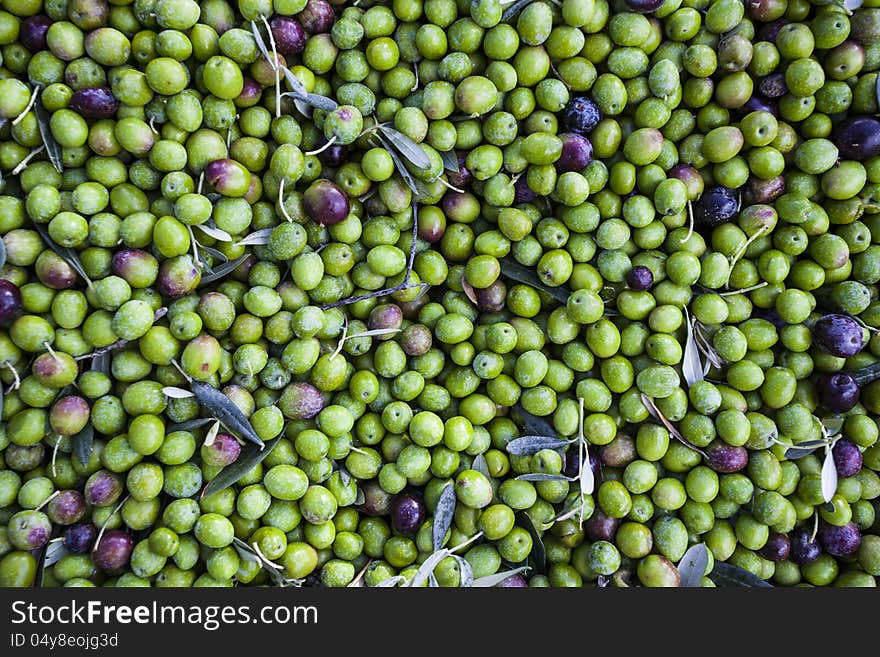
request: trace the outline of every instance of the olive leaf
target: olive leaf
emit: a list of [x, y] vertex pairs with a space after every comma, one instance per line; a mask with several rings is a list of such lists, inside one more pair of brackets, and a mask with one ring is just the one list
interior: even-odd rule
[[358, 487], [356, 497], [354, 503], [355, 506], [362, 506], [365, 502], [365, 495], [362, 489]]
[[642, 392], [641, 399], [647, 410], [654, 418], [662, 423], [670, 434], [690, 449], [700, 454], [707, 459], [706, 453], [695, 445], [686, 439], [680, 432], [663, 414], [650, 397]]
[[533, 415], [525, 410], [520, 404], [516, 404], [514, 409], [521, 420], [523, 424], [525, 432], [530, 435], [550, 436], [551, 437], [557, 435], [554, 427], [546, 418]]
[[56, 538], [47, 543], [43, 559], [43, 567], [46, 568], [52, 566], [69, 553], [63, 542], [63, 538]]
[[843, 427], [845, 418], [839, 416], [825, 417], [821, 421], [822, 426], [826, 435], [831, 436], [835, 436], [840, 433]]
[[52, 135], [50, 128], [50, 118], [48, 113], [43, 106], [41, 98], [37, 97], [33, 107], [37, 120], [39, 133], [48, 158], [50, 162], [58, 172], [63, 172], [63, 162], [60, 147]]
[[682, 370], [684, 378], [688, 386], [692, 386], [697, 382], [704, 380], [704, 368], [700, 358], [700, 352], [697, 345], [693, 325], [693, 321], [686, 307], [685, 306], [686, 339], [682, 362]]
[[414, 178], [405, 165], [390, 142], [386, 140], [382, 134], [377, 134], [377, 137], [391, 157], [400, 176], [414, 194], [417, 195], [421, 192]]
[[110, 375], [110, 357], [108, 352], [101, 352], [94, 355], [91, 362], [91, 370], [93, 371], [100, 372], [106, 375]]
[[694, 335], [698, 349], [706, 359], [706, 363], [703, 369], [704, 377], [708, 370], [710, 365], [718, 369], [723, 368], [725, 361], [720, 356], [704, 333], [705, 329], [698, 320], [693, 319]]
[[522, 566], [517, 568], [481, 577], [474, 580], [472, 584], [472, 588], [487, 588], [494, 587], [502, 583], [511, 577], [529, 571], [529, 566]]
[[229, 233], [210, 224], [198, 224], [194, 226], [214, 239], [223, 242], [232, 242], [233, 238]]
[[201, 287], [209, 283], [211, 283], [221, 279], [239, 267], [249, 256], [246, 254], [232, 260], [225, 262], [215, 268], [208, 274], [201, 277], [198, 286]]
[[431, 165], [431, 160], [422, 148], [416, 142], [406, 135], [392, 127], [389, 123], [380, 123], [376, 127], [395, 149], [415, 167], [419, 169], [429, 169]]
[[229, 430], [241, 438], [257, 445], [262, 449], [265, 444], [256, 433], [246, 416], [232, 400], [215, 388], [201, 381], [192, 381], [190, 385], [193, 393], [200, 404], [210, 411], [214, 418], [218, 420]]
[[197, 245], [197, 249], [199, 253], [199, 259], [205, 267], [210, 269], [201, 252], [205, 252], [213, 258], [219, 263], [229, 261], [225, 254], [215, 248], [206, 246], [199, 243]]
[[399, 575], [395, 575], [397, 576], [392, 576], [385, 579], [376, 584], [372, 588], [388, 588], [397, 587], [397, 585], [406, 581], [406, 577]]
[[788, 448], [784, 454], [785, 458], [791, 460], [796, 460], [814, 452], [819, 448], [828, 444], [827, 440], [823, 439], [817, 439], [800, 442]]
[[446, 535], [451, 526], [453, 521], [456, 503], [456, 497], [453, 484], [450, 482], [444, 486], [436, 505], [432, 529], [432, 543], [435, 551], [440, 549], [446, 539]]
[[508, 5], [503, 12], [501, 18], [502, 22], [506, 21], [512, 17], [534, 0], [507, 0], [507, 2], [500, 2], [501, 5]]
[[91, 423], [87, 423], [82, 430], [73, 436], [71, 440], [72, 448], [73, 453], [81, 464], [85, 465], [89, 463], [90, 457], [93, 449], [94, 439], [94, 428]]
[[237, 246], [260, 245], [264, 245], [268, 244], [270, 236], [274, 229], [274, 227], [270, 227], [268, 228], [260, 229], [244, 237], [235, 244]]
[[772, 587], [769, 583], [763, 580], [753, 573], [746, 570], [725, 562], [715, 561], [712, 571], [709, 575], [710, 579], [719, 586], [728, 587], [761, 587], [765, 588]]
[[515, 479], [523, 481], [530, 481], [534, 482], [545, 481], [573, 481], [574, 479], [560, 474], [544, 473], [527, 473], [516, 476]]
[[192, 431], [208, 425], [217, 421], [213, 418], [197, 418], [192, 420], [186, 421], [181, 423], [173, 424], [167, 427], [166, 434], [178, 431]]
[[173, 386], [167, 386], [162, 389], [163, 394], [170, 398], [175, 399], [183, 399], [193, 397], [195, 394], [188, 390]]
[[[584, 407], [584, 399], [580, 396], [579, 401], [578, 443], [579, 453], [579, 467], [578, 478], [580, 491], [582, 496], [592, 494], [595, 487], [595, 479], [592, 467], [590, 462], [589, 445], [583, 433], [585, 412]], [[580, 517], [581, 521], [583, 520], [583, 511], [585, 507], [582, 502], [580, 509], [582, 513]]]
[[535, 454], [544, 449], [556, 450], [567, 446], [574, 441], [568, 440], [562, 440], [545, 436], [528, 435], [517, 438], [508, 442], [505, 448], [508, 453], [515, 456], [527, 456]]
[[239, 456], [233, 463], [224, 467], [206, 486], [203, 490], [201, 497], [206, 497], [225, 489], [234, 484], [260, 464], [272, 451], [279, 442], [279, 437], [266, 442], [264, 450], [251, 443], [247, 444], [243, 447]]
[[4, 240], [0, 239], [0, 269], [4, 266], [7, 260], [7, 251]]
[[252, 563], [258, 563], [261, 567], [269, 576], [275, 586], [280, 587], [301, 587], [303, 580], [284, 577], [282, 572], [283, 568], [268, 559], [254, 546], [250, 546], [244, 541], [238, 538], [233, 538], [233, 546], [239, 555], [244, 561]]
[[286, 67], [281, 66], [282, 71], [288, 84], [291, 88], [291, 91], [281, 95], [290, 95], [295, 99], [315, 108], [330, 112], [336, 109], [338, 105], [333, 99], [317, 94], [311, 93], [307, 91], [301, 81]]
[[479, 302], [474, 287], [469, 283], [464, 275], [462, 275], [460, 282], [463, 291], [466, 297], [475, 305], [479, 306]]
[[529, 556], [534, 564], [536, 572], [543, 575], [546, 571], [546, 549], [544, 545], [542, 536], [535, 525], [533, 520], [526, 511], [520, 511], [516, 516], [516, 524], [525, 529], [529, 534], [532, 540], [532, 548]]
[[91, 288], [92, 282], [88, 276], [80, 260], [77, 252], [72, 248], [60, 246], [53, 241], [48, 232], [46, 225], [34, 222], [34, 227], [46, 244], [74, 270], [86, 283]]
[[829, 444], [826, 448], [826, 454], [823, 463], [821, 473], [821, 489], [824, 502], [830, 502], [837, 489], [838, 481], [838, 475], [833, 456], [833, 452]]
[[451, 550], [445, 548], [436, 551], [426, 558], [410, 581], [409, 586], [414, 588], [422, 586], [427, 583], [432, 575], [434, 570], [441, 561], [452, 554]]
[[481, 453], [476, 456], [473, 461], [471, 468], [474, 470], [483, 474], [486, 478], [491, 480], [491, 476], [489, 471], [488, 464], [484, 455]]
[[459, 566], [460, 576], [460, 582], [459, 586], [463, 588], [469, 588], [473, 586], [474, 580], [474, 573], [471, 564], [464, 558], [457, 555], [453, 555]]
[[445, 170], [452, 172], [459, 172], [459, 166], [458, 157], [454, 150], [448, 151], [439, 151], [443, 165]]
[[542, 282], [534, 269], [525, 266], [510, 257], [505, 257], [501, 259], [501, 273], [508, 278], [521, 283], [526, 284], [546, 293], [559, 302], [563, 304], [567, 303], [570, 293], [569, 289], [562, 287], [551, 287]]
[[677, 569], [680, 575], [680, 587], [690, 588], [694, 587], [698, 588], [701, 587], [702, 579], [709, 564], [709, 555], [708, 550], [705, 544], [700, 543], [693, 546], [687, 550], [678, 564]]

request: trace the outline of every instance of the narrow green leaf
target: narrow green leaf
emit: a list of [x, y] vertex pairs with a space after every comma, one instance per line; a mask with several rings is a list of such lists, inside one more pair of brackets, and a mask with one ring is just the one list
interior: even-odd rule
[[546, 551], [541, 534], [538, 530], [530, 516], [524, 511], [520, 511], [516, 517], [516, 524], [527, 530], [531, 537], [533, 545], [529, 556], [533, 562], [536, 572], [543, 575], [546, 571]]
[[562, 304], [566, 304], [570, 295], [570, 290], [561, 286], [553, 287], [547, 285], [540, 280], [536, 271], [532, 268], [523, 265], [510, 257], [501, 258], [501, 273], [508, 278], [535, 288], [546, 293]]
[[569, 445], [573, 441], [563, 440], [545, 436], [529, 435], [514, 439], [507, 443], [505, 449], [509, 454], [517, 456], [526, 456], [535, 454], [544, 449], [556, 450]]
[[529, 570], [528, 566], [524, 566], [513, 569], [485, 576], [475, 579], [472, 584], [472, 587], [477, 588], [485, 588], [494, 587], [502, 583], [506, 580], [515, 575], [523, 573]]
[[38, 129], [48, 158], [50, 162], [59, 172], [63, 172], [63, 162], [60, 147], [51, 134], [50, 125], [50, 118], [48, 113], [43, 106], [41, 98], [38, 97], [33, 107], [38, 123]]
[[7, 260], [7, 252], [6, 248], [5, 243], [1, 238], [0, 240], [0, 269], [4, 266]]
[[439, 152], [444, 166], [444, 169], [451, 172], [459, 172], [459, 166], [458, 157], [454, 150]]
[[401, 177], [414, 194], [419, 194], [419, 188], [414, 178], [405, 165], [393, 147], [381, 134], [376, 134], [380, 141], [391, 156], [397, 170]]
[[215, 267], [210, 274], [202, 276], [199, 283], [199, 287], [214, 282], [223, 278], [236, 269], [250, 256], [246, 254], [232, 260], [221, 264]]
[[472, 469], [483, 474], [486, 478], [491, 480], [491, 475], [489, 471], [488, 464], [484, 455], [479, 453], [474, 459], [472, 463]]
[[515, 0], [503, 11], [501, 19], [502, 22], [509, 20], [526, 6], [534, 0]]
[[533, 415], [525, 410], [519, 403], [514, 408], [523, 425], [525, 434], [552, 437], [557, 436], [555, 428], [546, 418]]
[[677, 567], [680, 575], [680, 587], [684, 587], [688, 588], [701, 586], [702, 580], [709, 563], [709, 556], [707, 547], [702, 542], [693, 546], [686, 551], [679, 563]]
[[726, 587], [756, 587], [769, 588], [773, 586], [761, 579], [751, 572], [725, 562], [716, 561], [709, 576], [716, 585]]
[[448, 482], [444, 487], [436, 504], [432, 529], [432, 537], [433, 547], [435, 551], [441, 548], [446, 538], [446, 535], [452, 524], [456, 503], [456, 496], [452, 482]]
[[830, 502], [837, 489], [838, 481], [838, 475], [831, 448], [826, 448], [826, 453], [821, 472], [821, 491], [825, 502]]
[[399, 153], [411, 163], [415, 167], [419, 169], [428, 169], [431, 165], [431, 160], [418, 144], [405, 134], [393, 128], [387, 123], [382, 123], [377, 125], [377, 127], [388, 141], [397, 149]]
[[176, 424], [169, 425], [166, 430], [166, 434], [178, 431], [192, 431], [203, 427], [215, 422], [215, 418], [199, 418]]
[[88, 423], [80, 432], [73, 436], [72, 441], [72, 449], [74, 454], [81, 464], [88, 464], [93, 449], [94, 439], [94, 429], [91, 423]]
[[237, 460], [224, 468], [207, 484], [202, 493], [202, 497], [208, 496], [220, 491], [234, 484], [261, 463], [273, 450], [278, 443], [279, 437], [266, 442], [265, 448], [261, 450], [257, 445], [250, 443], [244, 446]]
[[559, 474], [543, 473], [527, 473], [516, 476], [515, 479], [523, 481], [539, 482], [540, 481], [571, 481], [570, 478]]
[[246, 416], [229, 398], [217, 389], [203, 382], [193, 381], [190, 385], [192, 391], [199, 403], [203, 406], [230, 431], [241, 438], [257, 445], [262, 449], [265, 445], [253, 428]]

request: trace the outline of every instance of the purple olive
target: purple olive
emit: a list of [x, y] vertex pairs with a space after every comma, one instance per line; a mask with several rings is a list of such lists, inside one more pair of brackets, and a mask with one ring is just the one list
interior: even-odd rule
[[90, 407], [86, 399], [77, 395], [70, 395], [61, 398], [53, 403], [49, 416], [49, 423], [53, 430], [60, 435], [71, 436], [80, 432], [88, 423], [90, 415]]
[[229, 465], [237, 459], [241, 451], [241, 445], [232, 435], [224, 433], [218, 433], [215, 437], [212, 445], [203, 445], [200, 450], [202, 462], [208, 465], [217, 467]]
[[45, 250], [37, 258], [35, 265], [36, 274], [39, 280], [46, 286], [56, 290], [67, 289], [76, 284], [78, 276], [73, 268], [63, 259], [51, 250]]
[[306, 213], [312, 220], [321, 225], [331, 225], [336, 224], [346, 219], [350, 211], [350, 206], [347, 194], [337, 185], [328, 179], [318, 179], [307, 188], [303, 195], [303, 206]]
[[880, 155], [880, 119], [864, 116], [847, 119], [841, 122], [836, 128], [833, 135], [833, 141], [837, 145], [841, 159], [865, 160]]
[[854, 523], [851, 522], [842, 526], [837, 526], [825, 523], [821, 523], [817, 536], [818, 541], [824, 551], [833, 556], [840, 557], [845, 557], [854, 554], [858, 551], [861, 544], [861, 533]]
[[119, 498], [123, 489], [123, 480], [116, 474], [106, 470], [98, 470], [88, 477], [85, 483], [84, 490], [85, 501], [94, 506], [108, 506], [114, 504]]
[[762, 27], [756, 40], [757, 41], [768, 41], [772, 43], [775, 43], [777, 36], [782, 28], [790, 23], [790, 21], [784, 18], [780, 18]]
[[633, 12], [645, 14], [655, 11], [662, 5], [664, 0], [625, 0], [624, 4]]
[[23, 313], [23, 304], [21, 294], [19, 289], [16, 285], [9, 281], [4, 279], [0, 279], [0, 325], [5, 325], [10, 323], [17, 318]]
[[522, 574], [518, 573], [508, 577], [494, 587], [497, 588], [528, 588], [528, 582]]
[[821, 375], [816, 382], [816, 386], [820, 400], [828, 409], [841, 414], [851, 409], [858, 403], [860, 396], [860, 389], [854, 378], [850, 374], [843, 372]]
[[121, 277], [134, 288], [143, 288], [148, 287], [154, 283], [158, 272], [158, 264], [156, 258], [148, 252], [140, 249], [121, 249], [113, 255], [111, 262], [111, 269], [114, 275]]
[[797, 565], [805, 565], [814, 562], [820, 555], [822, 550], [818, 543], [811, 538], [811, 533], [805, 529], [798, 529], [789, 533], [790, 549], [790, 560]]
[[119, 573], [128, 565], [134, 545], [134, 541], [130, 535], [121, 529], [116, 529], [105, 532], [100, 541], [95, 547], [92, 554], [92, 559], [96, 567], [106, 573], [111, 575]]
[[[563, 472], [567, 477], [577, 477], [580, 471], [580, 455], [577, 449], [566, 451]], [[595, 449], [589, 452], [590, 464], [595, 480], [600, 481], [602, 477], [602, 461]]]
[[743, 190], [743, 200], [746, 205], [756, 204], [767, 204], [771, 203], [785, 192], [786, 184], [784, 176], [780, 175], [769, 179], [762, 179], [754, 176], [750, 176]]
[[[384, 329], [399, 329], [403, 320], [403, 315], [400, 307], [394, 304], [389, 303], [378, 305], [371, 310], [368, 318], [367, 325], [369, 330]], [[382, 336], [375, 336], [375, 339], [380, 340], [394, 338], [394, 333]]]
[[635, 441], [629, 436], [623, 433], [618, 433], [611, 442], [599, 448], [599, 452], [602, 464], [609, 467], [622, 468], [634, 460], [637, 456]]
[[201, 279], [200, 269], [195, 264], [191, 256], [187, 254], [166, 259], [161, 263], [157, 280], [158, 291], [164, 296], [170, 299], [179, 299], [195, 291]]
[[590, 517], [584, 524], [584, 530], [586, 534], [591, 541], [598, 541], [602, 540], [612, 542], [621, 523], [621, 519], [609, 517], [597, 508]]
[[517, 179], [514, 185], [515, 192], [515, 196], [514, 200], [516, 204], [530, 203], [538, 198], [538, 196], [529, 186], [525, 176], [522, 176]]
[[477, 301], [477, 309], [483, 312], [498, 312], [502, 310], [506, 300], [507, 288], [504, 282], [499, 278], [488, 287], [474, 290]]
[[263, 88], [256, 80], [251, 77], [245, 77], [244, 80], [242, 90], [239, 95], [235, 98], [234, 102], [237, 107], [247, 108], [256, 105], [262, 97]]
[[778, 116], [778, 105], [774, 100], [755, 94], [746, 103], [737, 109], [737, 113], [742, 117], [752, 112], [761, 111], [769, 113], [774, 116]]
[[668, 177], [678, 179], [684, 183], [688, 192], [688, 198], [693, 199], [699, 198], [702, 194], [705, 186], [705, 182], [699, 171], [694, 167], [688, 164], [678, 164], [671, 168], [668, 173]]
[[784, 96], [788, 91], [783, 73], [773, 73], [760, 79], [758, 86], [760, 94], [766, 98], [774, 99]]
[[418, 215], [418, 234], [420, 238], [430, 243], [436, 243], [444, 236], [447, 225], [446, 216], [444, 212], [420, 212]]
[[94, 120], [111, 118], [119, 108], [119, 102], [108, 87], [91, 87], [78, 90], [74, 92], [67, 106], [78, 113], [84, 118]]
[[724, 473], [730, 473], [737, 472], [745, 468], [748, 463], [748, 451], [743, 446], [735, 446], [719, 441], [715, 441], [706, 449], [708, 464], [710, 468], [717, 472]]
[[654, 280], [653, 274], [650, 268], [642, 265], [636, 265], [627, 273], [626, 278], [627, 285], [633, 290], [638, 291], [644, 291], [648, 290], [652, 287]]
[[85, 515], [86, 509], [86, 504], [82, 493], [76, 490], [66, 490], [61, 492], [50, 500], [47, 506], [47, 514], [51, 521], [57, 524], [64, 525], [71, 525], [76, 523]]
[[846, 478], [855, 476], [861, 470], [863, 462], [862, 453], [855, 443], [846, 438], [842, 438], [836, 441], [832, 450], [832, 454], [837, 472], [840, 478]]
[[457, 153], [458, 167], [458, 172], [447, 172], [447, 178], [449, 183], [454, 187], [461, 189], [467, 187], [470, 183], [472, 179], [472, 175], [466, 166], [466, 154], [460, 152]]
[[315, 386], [305, 382], [294, 382], [285, 387], [278, 401], [278, 406], [284, 415], [291, 419], [309, 419], [318, 414], [324, 408], [324, 402], [322, 394]]
[[786, 534], [776, 532], [772, 532], [769, 536], [767, 542], [758, 552], [763, 558], [776, 562], [788, 559], [791, 552], [791, 542]]
[[391, 509], [392, 503], [392, 496], [381, 488], [379, 484], [375, 479], [361, 483], [361, 489], [364, 494], [364, 503], [356, 508], [362, 513], [366, 515], [375, 517], [388, 515]]
[[402, 534], [412, 534], [416, 532], [424, 522], [425, 518], [425, 505], [420, 495], [407, 493], [397, 495], [391, 505], [391, 512], [392, 524], [395, 530]]
[[14, 514], [9, 520], [6, 528], [7, 538], [17, 548], [23, 550], [32, 550], [41, 548], [49, 541], [52, 529], [50, 520], [46, 514], [40, 511], [32, 510], [24, 510]]
[[88, 552], [92, 546], [98, 533], [96, 528], [92, 523], [87, 522], [76, 524], [66, 529], [63, 535], [63, 546], [70, 552], [76, 554]]
[[780, 17], [785, 12], [787, 4], [784, 0], [747, 0], [745, 4], [748, 15], [752, 20], [763, 22], [767, 22]]
[[277, 51], [286, 57], [299, 54], [304, 50], [306, 41], [306, 35], [302, 25], [295, 19], [291, 17], [280, 15], [275, 15], [269, 22], [273, 37], [276, 45]]
[[308, 0], [306, 7], [296, 16], [306, 32], [311, 35], [329, 32], [335, 21], [335, 16], [332, 6], [325, 0]]
[[563, 143], [562, 152], [559, 158], [555, 163], [557, 169], [562, 172], [575, 171], [580, 171], [589, 165], [592, 159], [593, 149], [591, 142], [588, 138], [580, 134], [571, 132], [573, 133], [563, 133], [560, 137]]
[[22, 45], [31, 53], [35, 53], [47, 49], [47, 44], [46, 36], [49, 28], [53, 23], [52, 19], [44, 15], [36, 15], [26, 18], [21, 25], [19, 39]]
[[322, 134], [317, 140], [315, 148], [322, 148], [318, 156], [320, 160], [326, 167], [333, 168], [337, 168], [346, 162], [348, 155], [348, 146], [335, 143], [325, 148], [323, 148], [326, 144], [327, 140]]
[[854, 356], [860, 352], [864, 344], [864, 330], [858, 322], [850, 316], [839, 314], [830, 314], [822, 317], [815, 322], [812, 329], [812, 339], [814, 344], [827, 353], [837, 357], [846, 358]]

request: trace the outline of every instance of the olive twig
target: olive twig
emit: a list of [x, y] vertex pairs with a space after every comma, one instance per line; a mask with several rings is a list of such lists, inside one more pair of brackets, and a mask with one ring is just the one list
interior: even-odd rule
[[4, 362], [3, 365], [11, 371], [14, 379], [8, 391], [13, 391], [18, 389], [20, 387], [21, 381], [20, 377], [16, 369], [12, 364], [8, 362]]
[[14, 126], [18, 125], [34, 106], [38, 95], [41, 89], [41, 85], [36, 84], [26, 106], [20, 114], [16, 118], [12, 120], [11, 125]]
[[763, 282], [744, 288], [736, 290], [721, 292], [717, 292], [718, 296], [724, 297], [727, 296], [731, 296], [744, 293], [765, 287], [769, 284], [767, 281], [763, 281]]
[[127, 500], [132, 496], [129, 494], [122, 500], [119, 503], [109, 515], [101, 527], [92, 548], [92, 552], [97, 551], [104, 534], [111, 520], [119, 511]]
[[336, 139], [336, 135], [333, 135], [325, 144], [318, 148], [304, 153], [305, 155], [309, 156], [313, 155], [317, 155], [331, 147], [335, 143]]
[[727, 278], [725, 282], [725, 288], [729, 283], [729, 279], [734, 267], [737, 263], [744, 255], [751, 244], [761, 237], [769, 228], [765, 223], [737, 250], [730, 262]]
[[45, 507], [50, 501], [56, 497], [61, 494], [62, 490], [57, 490], [47, 497], [34, 511], [39, 511]]
[[265, 15], [261, 14], [260, 17], [266, 28], [272, 49], [273, 59], [270, 63], [273, 69], [275, 76], [276, 102], [276, 118], [281, 118], [281, 100], [280, 77], [280, 65], [278, 59], [277, 49], [273, 33]]
[[689, 199], [687, 205], [688, 217], [688, 221], [689, 229], [684, 241], [688, 241], [693, 234], [695, 226], [695, 222], [692, 203]]
[[284, 191], [284, 177], [281, 177], [279, 184], [279, 189], [278, 204], [282, 215], [289, 223], [293, 223], [293, 219], [288, 212], [285, 206], [283, 201]]
[[32, 159], [41, 153], [45, 150], [45, 146], [41, 145], [28, 153], [11, 172], [11, 175], [16, 175], [20, 173], [29, 163]]

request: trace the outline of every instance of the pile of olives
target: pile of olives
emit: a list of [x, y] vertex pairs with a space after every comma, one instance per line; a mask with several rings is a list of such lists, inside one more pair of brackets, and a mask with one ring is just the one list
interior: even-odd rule
[[0, 20], [0, 586], [715, 586], [734, 582], [780, 586], [876, 586], [880, 570], [880, 118], [880, 2], [876, 0], [425, 0], [3, 0]]

